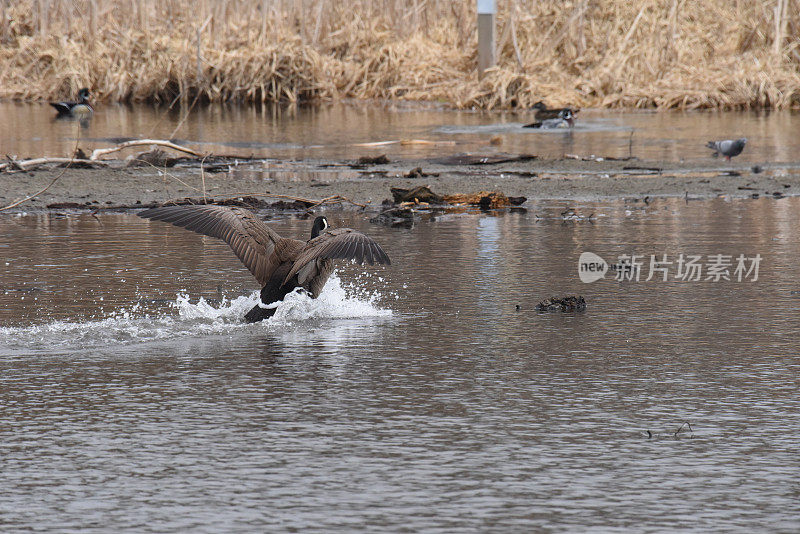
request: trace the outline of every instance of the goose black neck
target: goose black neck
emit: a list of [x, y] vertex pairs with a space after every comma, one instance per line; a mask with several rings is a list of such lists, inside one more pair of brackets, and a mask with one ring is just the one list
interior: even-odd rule
[[311, 240], [319, 236], [321, 232], [325, 230], [328, 226], [326, 218], [324, 216], [320, 216], [315, 218], [312, 229], [311, 236]]

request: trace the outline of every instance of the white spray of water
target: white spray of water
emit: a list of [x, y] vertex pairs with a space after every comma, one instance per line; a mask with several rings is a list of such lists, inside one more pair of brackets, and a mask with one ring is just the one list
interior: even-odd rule
[[379, 292], [349, 296], [335, 272], [329, 280], [318, 299], [313, 299], [302, 291], [291, 292], [282, 302], [271, 305], [277, 309], [273, 317], [257, 325], [248, 325], [241, 319], [251, 308], [259, 303], [259, 291], [254, 291], [250, 296], [241, 296], [231, 300], [223, 299], [216, 307], [201, 298], [193, 304], [189, 295], [178, 295], [173, 305], [177, 312], [151, 315], [142, 310], [141, 304], [137, 304], [128, 309], [121, 309], [102, 319], [79, 322], [60, 321], [24, 327], [0, 327], [0, 355], [12, 354], [22, 351], [30, 353], [49, 352], [57, 349], [69, 351], [100, 346], [152, 341], [188, 336], [223, 334], [232, 333], [242, 329], [283, 327], [311, 319], [353, 319], [392, 316], [391, 310], [378, 307], [382, 296]]

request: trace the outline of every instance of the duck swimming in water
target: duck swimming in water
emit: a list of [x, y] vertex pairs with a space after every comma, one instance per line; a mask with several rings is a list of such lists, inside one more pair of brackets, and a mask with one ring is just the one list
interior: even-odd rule
[[572, 111], [568, 108], [561, 109], [556, 116], [552, 118], [546, 118], [524, 126], [524, 127], [529, 128], [554, 129], [557, 128], [571, 128], [574, 124], [574, 116]]
[[574, 116], [579, 110], [568, 107], [550, 109], [541, 101], [534, 104], [532, 108], [534, 111], [534, 122], [523, 126], [526, 128], [539, 128], [548, 121], [566, 121], [569, 127], [573, 126], [574, 122]]
[[[296, 288], [303, 288], [314, 298], [318, 297], [334, 268], [333, 259], [353, 260], [360, 264], [391, 264], [390, 259], [377, 242], [360, 232], [347, 228], [329, 229], [328, 220], [323, 216], [316, 217], [313, 224], [310, 239], [305, 241], [281, 237], [253, 213], [243, 208], [211, 205], [160, 206], [137, 213], [143, 218], [167, 222], [201, 234], [219, 238], [228, 243], [236, 255], [254, 276], [262, 287], [260, 299], [264, 306], [281, 300]], [[246, 321], [251, 323], [270, 318], [276, 311], [256, 305], [245, 316]]]
[[57, 118], [67, 118], [69, 117], [81, 119], [88, 119], [93, 113], [93, 108], [89, 102], [90, 93], [88, 88], [81, 88], [78, 93], [78, 102], [52, 102], [49, 104], [57, 110]]

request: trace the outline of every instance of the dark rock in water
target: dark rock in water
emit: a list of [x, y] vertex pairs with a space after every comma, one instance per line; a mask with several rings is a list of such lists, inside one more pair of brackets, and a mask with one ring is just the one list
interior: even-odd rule
[[371, 157], [365, 156], [366, 157], [361, 157], [356, 161], [360, 165], [379, 165], [391, 163], [387, 156], [384, 154], [376, 157]]
[[431, 176], [434, 177], [438, 177], [440, 173], [425, 173], [421, 167], [417, 167], [408, 172], [404, 177], [409, 178], [422, 178]]
[[757, 165], [756, 165], [752, 167], [751, 170], [753, 174], [758, 174], [762, 172], [763, 170], [761, 166]]
[[508, 199], [509, 203], [513, 206], [518, 206], [526, 202], [527, 198], [522, 196], [518, 197], [513, 197], [509, 196]]
[[396, 203], [407, 202], [426, 202], [432, 204], [440, 204], [444, 201], [442, 197], [434, 193], [426, 186], [419, 186], [411, 189], [405, 189], [393, 187], [390, 189]]
[[586, 302], [582, 296], [567, 296], [563, 298], [553, 297], [542, 301], [536, 306], [536, 310], [541, 312], [548, 311], [560, 311], [564, 312], [583, 311], [586, 309]]
[[394, 227], [412, 228], [414, 224], [414, 214], [412, 210], [408, 208], [393, 207], [383, 211], [374, 217], [370, 219], [370, 223]]

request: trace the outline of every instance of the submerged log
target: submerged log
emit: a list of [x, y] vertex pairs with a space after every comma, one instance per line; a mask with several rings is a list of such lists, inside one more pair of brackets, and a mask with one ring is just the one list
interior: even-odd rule
[[534, 160], [539, 156], [529, 154], [513, 155], [508, 154], [487, 156], [467, 154], [462, 154], [431, 160], [432, 162], [444, 165], [490, 165], [504, 163], [520, 162]]

